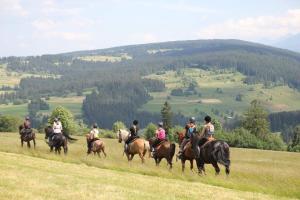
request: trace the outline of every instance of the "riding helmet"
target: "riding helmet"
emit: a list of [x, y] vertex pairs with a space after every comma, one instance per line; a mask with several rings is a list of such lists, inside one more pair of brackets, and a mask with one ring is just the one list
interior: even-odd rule
[[93, 126], [93, 128], [98, 128], [98, 127], [97, 123], [94, 123]]
[[189, 120], [190, 123], [195, 123], [196, 119], [195, 121], [195, 117], [191, 117]]
[[159, 127], [163, 127], [163, 122], [159, 122], [158, 125]]
[[138, 124], [138, 120], [134, 120], [133, 123], [133, 125], [137, 125]]

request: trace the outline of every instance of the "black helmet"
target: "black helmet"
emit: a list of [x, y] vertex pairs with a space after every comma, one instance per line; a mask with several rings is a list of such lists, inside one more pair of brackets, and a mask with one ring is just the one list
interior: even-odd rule
[[211, 122], [211, 117], [210, 116], [206, 116], [204, 119], [207, 123]]
[[57, 122], [59, 120], [56, 118], [54, 118], [54, 121]]
[[94, 123], [93, 126], [93, 128], [98, 128], [98, 127], [97, 123]]
[[133, 123], [133, 125], [137, 125], [139, 123], [138, 120], [134, 120]]
[[158, 125], [159, 127], [163, 127], [163, 122], [159, 122]]
[[191, 117], [189, 120], [190, 123], [195, 123], [196, 119], [195, 121], [195, 117]]

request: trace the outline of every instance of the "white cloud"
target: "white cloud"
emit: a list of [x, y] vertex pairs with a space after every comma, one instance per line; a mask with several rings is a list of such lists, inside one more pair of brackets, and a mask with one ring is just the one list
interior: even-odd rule
[[136, 34], [129, 35], [129, 36], [126, 42], [124, 43], [131, 43], [135, 44], [140, 43], [150, 43], [157, 42], [159, 41], [157, 37], [157, 36], [153, 35], [155, 34], [149, 33], [134, 33]]
[[54, 32], [49, 32], [44, 36], [52, 38], [58, 38], [70, 41], [90, 41], [92, 39], [90, 34], [89, 33], [79, 32], [64, 32], [52, 31]]
[[21, 16], [25, 16], [29, 14], [29, 12], [23, 7], [19, 1], [20, 0], [1, 0], [0, 3], [0, 14], [12, 14]]
[[80, 14], [80, 8], [72, 8], [60, 7], [58, 3], [56, 1], [52, 0], [47, 0], [42, 2], [42, 7], [41, 12], [45, 15], [63, 16], [75, 16]]
[[32, 23], [32, 26], [38, 30], [50, 30], [55, 28], [56, 26], [57, 28], [57, 23], [52, 20], [48, 19], [36, 19], [38, 20], [34, 20]]
[[285, 14], [276, 16], [266, 16], [252, 17], [235, 20], [229, 20], [218, 24], [214, 24], [200, 30], [197, 34], [198, 37], [205, 38], [231, 38], [253, 40], [275, 40], [288, 34], [294, 34], [300, 32], [300, 9], [294, 9], [292, 10], [288, 10]]

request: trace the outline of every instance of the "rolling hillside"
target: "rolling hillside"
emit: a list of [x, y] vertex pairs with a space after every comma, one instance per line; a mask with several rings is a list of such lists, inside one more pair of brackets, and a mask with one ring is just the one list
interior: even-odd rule
[[[19, 105], [12, 105], [15, 100], [27, 101], [33, 99], [50, 97], [49, 104], [51, 109], [60, 104], [71, 110], [80, 119], [85, 119], [87, 123], [97, 122], [107, 128], [111, 128], [113, 121], [120, 120], [130, 123], [128, 119], [139, 117], [143, 125], [159, 120], [159, 111], [163, 102], [169, 99], [175, 110], [188, 116], [206, 113], [217, 117], [221, 119], [243, 113], [253, 99], [260, 99], [268, 112], [299, 110], [300, 68], [300, 54], [295, 52], [240, 40], [194, 40], [135, 45], [96, 50], [73, 52], [63, 54], [21, 57], [9, 57], [0, 59], [1, 66], [0, 73], [4, 76], [0, 77], [0, 86], [7, 85], [11, 88], [2, 88], [0, 94], [11, 93], [10, 97], [0, 96], [2, 104], [0, 112], [4, 114], [14, 114], [24, 116], [27, 112], [27, 104]], [[196, 89], [197, 94], [180, 97], [176, 97], [169, 95], [173, 89], [187, 89], [187, 78], [198, 84]], [[110, 113], [104, 108], [110, 108], [118, 107], [119, 111], [106, 117], [100, 113]], [[118, 85], [123, 85], [123, 89], [118, 92]], [[143, 98], [136, 94], [138, 90], [142, 94]], [[96, 111], [101, 116], [94, 116]], [[99, 101], [92, 102], [93, 98]], [[87, 101], [83, 102], [86, 96]]]
[[49, 153], [48, 148], [43, 140], [43, 135], [38, 134], [37, 146], [36, 150], [19, 147], [18, 135], [10, 133], [0, 133], [0, 160], [0, 173], [7, 174], [1, 178], [0, 185], [1, 197], [5, 199], [21, 198], [35, 198], [50, 199], [54, 198], [63, 199], [78, 198], [82, 199], [99, 198], [106, 198], [125, 199], [129, 197], [133, 199], [152, 199], [158, 195], [162, 199], [197, 199], [201, 198], [216, 199], [294, 199], [300, 198], [299, 188], [300, 186], [298, 169], [300, 161], [297, 153], [279, 152], [232, 148], [231, 153], [232, 164], [230, 176], [226, 178], [223, 167], [220, 176], [215, 176], [212, 166], [207, 166], [207, 176], [201, 176], [189, 171], [188, 166], [185, 173], [181, 174], [181, 165], [174, 160], [174, 167], [172, 171], [167, 170], [166, 162], [162, 161], [161, 166], [156, 167], [153, 160], [147, 158], [145, 165], [141, 164], [139, 158], [135, 157], [132, 163], [128, 163], [122, 152], [123, 146], [114, 139], [104, 139], [107, 147], [108, 158], [99, 158], [95, 156], [86, 156], [85, 137], [78, 137], [79, 141], [69, 146], [69, 152], [67, 156]]

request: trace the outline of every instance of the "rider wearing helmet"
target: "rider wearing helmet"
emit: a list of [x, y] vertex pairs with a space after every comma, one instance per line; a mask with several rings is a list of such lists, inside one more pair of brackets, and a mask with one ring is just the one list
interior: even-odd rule
[[62, 124], [58, 118], [55, 118], [54, 121], [53, 126], [53, 130], [54, 134], [62, 134], [63, 129]]
[[183, 150], [185, 146], [190, 140], [192, 134], [196, 133], [196, 123], [195, 123], [196, 121], [194, 117], [191, 117], [189, 120], [189, 122], [186, 127], [187, 127], [186, 129], [186, 133], [184, 138], [180, 146], [180, 149], [178, 153], [178, 157], [180, 157], [182, 154]]
[[153, 142], [152, 147], [152, 151], [154, 154], [155, 150], [155, 149], [157, 146], [158, 145], [163, 141], [166, 140], [166, 135], [165, 131], [163, 127], [163, 122], [159, 122], [158, 125], [158, 129], [156, 131], [155, 141]]
[[87, 145], [88, 149], [87, 153], [89, 154], [91, 151], [93, 142], [97, 140], [99, 140], [99, 134], [98, 125], [95, 123], [94, 122], [92, 130], [90, 131], [89, 138], [87, 141]]
[[129, 143], [133, 141], [134, 139], [139, 137], [138, 134], [139, 128], [138, 124], [139, 124], [138, 120], [134, 120], [132, 124], [132, 125], [129, 130], [130, 132], [128, 139], [125, 142], [125, 147], [124, 151], [127, 151], [128, 149], [128, 147]]
[[23, 134], [27, 134], [31, 133], [31, 124], [30, 119], [27, 115], [27, 118], [26, 116], [23, 124], [23, 128], [21, 132]]

